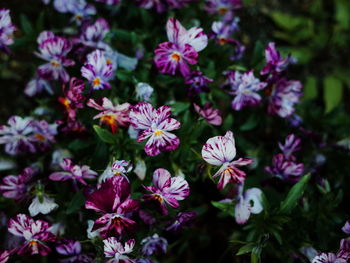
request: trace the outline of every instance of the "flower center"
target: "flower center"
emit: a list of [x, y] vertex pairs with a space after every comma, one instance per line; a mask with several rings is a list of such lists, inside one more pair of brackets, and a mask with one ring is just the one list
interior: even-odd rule
[[110, 59], [106, 59], [106, 64], [108, 65], [112, 64], [112, 61]]
[[154, 130], [154, 135], [157, 136], [159, 136], [163, 134], [163, 131], [161, 130], [156, 130], [155, 132]]
[[44, 142], [46, 139], [43, 135], [39, 134], [35, 134], [34, 137], [38, 140], [42, 142]]
[[51, 60], [50, 62], [51, 66], [56, 68], [60, 66], [60, 63], [55, 60]]
[[226, 7], [221, 7], [220, 9], [219, 7], [218, 13], [222, 15], [226, 13], [228, 10], [228, 8]]
[[218, 41], [220, 45], [223, 45], [227, 43], [227, 40], [224, 38], [219, 38], [219, 40]]
[[29, 240], [29, 246], [36, 246], [38, 243], [39, 242], [35, 240], [31, 240], [30, 242]]
[[96, 77], [92, 82], [93, 86], [99, 86], [101, 82], [99, 77]]
[[158, 194], [154, 194], [153, 197], [154, 199], [161, 203], [163, 202], [163, 200], [162, 196]]
[[177, 61], [175, 62], [179, 62], [181, 60], [181, 56], [180, 53], [176, 52], [173, 52], [170, 57], [172, 58], [170, 59]]

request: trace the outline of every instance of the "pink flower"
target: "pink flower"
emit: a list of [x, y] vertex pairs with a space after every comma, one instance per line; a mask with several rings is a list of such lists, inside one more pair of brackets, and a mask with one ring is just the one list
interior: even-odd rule
[[104, 253], [107, 258], [113, 258], [109, 260], [108, 259], [107, 263], [135, 263], [135, 261], [131, 259], [127, 256], [125, 255], [131, 253], [135, 244], [135, 240], [133, 239], [126, 241], [124, 244], [118, 241], [119, 240], [115, 237], [110, 237], [110, 238], [103, 240], [104, 246]]
[[39, 254], [42, 256], [46, 256], [52, 250], [46, 246], [44, 242], [51, 242], [55, 241], [55, 235], [49, 232], [50, 224], [42, 220], [37, 220], [35, 221], [30, 217], [24, 214], [18, 214], [14, 219], [10, 219], [8, 225], [8, 231], [14, 235], [24, 238], [24, 243], [17, 252], [20, 255], [30, 255]]
[[5, 250], [1, 252], [0, 253], [0, 263], [6, 263], [8, 261], [10, 254], [10, 252], [6, 250]]
[[166, 204], [170, 205], [173, 208], [178, 208], [179, 206], [178, 200], [179, 201], [183, 200], [190, 195], [190, 191], [189, 186], [187, 181], [183, 178], [178, 176], [172, 178], [170, 174], [166, 169], [160, 168], [155, 170], [153, 174], [153, 186], [144, 187], [147, 190], [153, 193], [151, 194], [147, 194], [142, 197], [146, 200], [150, 200], [155, 201], [160, 205], [161, 211], [163, 215], [167, 215], [168, 212]]
[[206, 144], [202, 147], [202, 156], [205, 161], [210, 164], [221, 167], [215, 174], [212, 178], [221, 177], [218, 183], [218, 187], [221, 191], [229, 182], [236, 183], [241, 183], [245, 180], [246, 174], [235, 166], [245, 166], [251, 164], [253, 161], [250, 159], [244, 158], [240, 158], [236, 161], [232, 161], [236, 155], [235, 141], [232, 132], [228, 131], [224, 136], [216, 136], [207, 140]]
[[169, 132], [180, 128], [180, 122], [174, 119], [169, 117], [171, 113], [171, 108], [168, 106], [162, 106], [156, 110], [150, 103], [141, 102], [131, 108], [130, 115], [130, 122], [132, 126], [136, 129], [141, 130], [137, 139], [138, 143], [147, 139], [148, 140], [145, 146], [145, 151], [147, 155], [154, 156], [159, 154], [164, 151], [171, 151], [176, 149], [179, 145], [180, 141], [178, 137], [173, 134]]
[[75, 180], [78, 181], [84, 185], [88, 185], [84, 179], [94, 179], [97, 175], [96, 171], [91, 170], [89, 166], [83, 165], [84, 166], [75, 165], [70, 159], [66, 158], [64, 158], [63, 162], [60, 164], [61, 168], [65, 171], [56, 172], [52, 173], [49, 177], [50, 180], [57, 181]]
[[222, 118], [219, 110], [218, 109], [214, 109], [211, 107], [211, 103], [207, 102], [204, 106], [205, 107], [201, 108], [196, 104], [195, 103], [193, 104], [196, 111], [199, 115], [205, 119], [209, 123], [216, 126], [220, 126], [222, 123]]
[[124, 127], [128, 126], [129, 122], [129, 118], [130, 104], [126, 103], [114, 105], [113, 104], [108, 98], [104, 97], [102, 100], [102, 105], [98, 104], [95, 100], [91, 99], [89, 100], [87, 104], [88, 106], [96, 109], [102, 112], [93, 117], [95, 119], [99, 118], [101, 123], [104, 123], [110, 126], [112, 133], [116, 133], [117, 131], [118, 126], [124, 126]]
[[101, 236], [105, 238], [111, 236], [119, 236], [123, 233], [133, 231], [137, 223], [129, 218], [132, 213], [137, 210], [139, 205], [137, 201], [130, 199], [130, 185], [124, 177], [120, 176], [116, 176], [101, 184], [101, 187], [90, 195], [85, 204], [86, 209], [91, 209], [102, 214], [102, 216], [95, 221], [92, 231], [99, 230]]

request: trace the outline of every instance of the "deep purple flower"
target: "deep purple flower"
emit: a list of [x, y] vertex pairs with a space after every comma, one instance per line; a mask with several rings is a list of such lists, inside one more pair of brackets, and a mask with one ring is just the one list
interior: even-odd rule
[[187, 181], [183, 178], [179, 176], [171, 177], [171, 174], [166, 169], [161, 168], [154, 170], [153, 177], [153, 181], [152, 179], [153, 186], [144, 186], [146, 190], [152, 192], [152, 194], [147, 194], [142, 197], [148, 201], [156, 201], [160, 208], [163, 215], [168, 215], [167, 204], [176, 209], [179, 205], [178, 201], [184, 200], [185, 198], [189, 196], [190, 192], [189, 185]]
[[50, 180], [57, 181], [75, 180], [83, 184], [83, 185], [87, 185], [85, 179], [92, 179], [96, 178], [97, 174], [95, 171], [91, 170], [89, 166], [84, 165], [82, 166], [76, 165], [69, 159], [67, 158], [66, 157], [60, 165], [61, 167], [64, 171], [56, 172], [52, 173], [49, 177]]
[[235, 41], [232, 38], [232, 34], [238, 30], [239, 29], [238, 25], [239, 19], [240, 18], [236, 17], [231, 21], [227, 22], [223, 21], [214, 21], [212, 24], [211, 28], [213, 32], [213, 35], [216, 39], [218, 44], [222, 45], [227, 44], [231, 44]]
[[159, 154], [164, 151], [171, 151], [176, 149], [179, 145], [180, 141], [178, 137], [173, 134], [169, 132], [180, 128], [180, 122], [170, 117], [171, 113], [171, 106], [162, 106], [156, 110], [150, 103], [145, 102], [141, 102], [131, 108], [130, 115], [130, 123], [135, 129], [142, 130], [139, 134], [137, 141], [140, 142], [148, 139], [148, 140], [145, 146], [145, 151], [147, 155], [154, 156]]
[[261, 96], [256, 92], [265, 88], [267, 84], [254, 77], [253, 70], [242, 73], [238, 71], [230, 71], [225, 74], [227, 78], [226, 82], [224, 83], [224, 87], [228, 87], [228, 93], [235, 96], [232, 102], [232, 108], [235, 110], [240, 110], [244, 107], [249, 106], [254, 106], [258, 105], [261, 101]]
[[167, 240], [165, 238], [161, 237], [160, 238], [158, 234], [153, 234], [155, 235], [147, 237], [143, 239], [142, 239], [141, 243], [142, 247], [142, 253], [144, 256], [148, 256], [160, 254], [165, 254], [167, 250], [168, 244]]
[[39, 52], [34, 52], [37, 56], [49, 62], [43, 65], [38, 68], [38, 72], [39, 76], [45, 79], [50, 80], [60, 80], [64, 82], [69, 82], [69, 76], [64, 67], [74, 66], [75, 62], [73, 60], [66, 58], [67, 54], [68, 54], [72, 47], [71, 42], [67, 39], [62, 37], [56, 36], [52, 32], [48, 31], [43, 31], [38, 37], [37, 41], [39, 45]]
[[272, 88], [272, 91], [269, 100], [268, 112], [271, 114], [275, 114], [283, 118], [289, 117], [295, 112], [294, 105], [300, 103], [300, 97], [302, 97], [302, 85], [299, 81], [289, 80], [282, 78], [277, 81]]
[[24, 238], [24, 243], [17, 252], [20, 255], [30, 255], [39, 254], [42, 256], [46, 256], [52, 250], [43, 242], [51, 242], [55, 241], [55, 235], [49, 232], [50, 224], [42, 220], [37, 220], [35, 221], [30, 217], [24, 214], [18, 214], [14, 219], [10, 219], [8, 225], [8, 231], [14, 235]]
[[193, 223], [198, 213], [194, 211], [189, 211], [191, 212], [181, 212], [177, 214], [174, 220], [170, 225], [165, 228], [165, 230], [170, 231], [177, 233], [178, 233], [186, 226], [191, 226]]
[[347, 263], [350, 258], [350, 240], [348, 239], [342, 239], [340, 242], [340, 246], [339, 250], [337, 254], [333, 253], [319, 253], [312, 261], [312, 263]]
[[95, 51], [87, 55], [87, 60], [83, 67], [81, 68], [81, 72], [82, 76], [86, 78], [91, 84], [94, 90], [105, 89], [110, 89], [111, 87], [109, 83], [109, 80], [113, 79], [113, 71], [112, 64], [108, 62], [102, 50], [95, 50]]
[[81, 253], [82, 248], [81, 247], [81, 243], [78, 241], [73, 240], [69, 239], [62, 239], [56, 247], [56, 251], [61, 255], [68, 256], [70, 257], [60, 260], [60, 263], [87, 263], [92, 262], [92, 258], [90, 256]]
[[223, 16], [223, 21], [228, 21], [232, 20], [233, 16], [233, 12], [234, 10], [242, 8], [242, 1], [240, 0], [206, 0], [205, 5], [205, 10], [210, 14], [218, 14]]
[[169, 9], [181, 8], [182, 7], [189, 2], [194, 1], [192, 0], [137, 0], [138, 5], [143, 8], [148, 9], [154, 9], [159, 13], [163, 12]]
[[266, 166], [264, 170], [272, 175], [284, 180], [292, 182], [296, 182], [300, 179], [303, 174], [304, 170], [304, 165], [301, 163], [297, 163], [293, 160], [289, 160], [285, 158], [284, 154], [281, 153], [274, 156], [272, 162], [272, 166]]
[[202, 156], [205, 161], [210, 164], [217, 166], [221, 166], [219, 170], [215, 174], [212, 178], [220, 177], [218, 184], [218, 189], [222, 190], [229, 182], [236, 183], [241, 183], [245, 180], [246, 174], [235, 166], [245, 166], [250, 164], [254, 161], [252, 159], [244, 158], [240, 158], [237, 160], [233, 161], [236, 155], [235, 141], [233, 135], [232, 131], [227, 131], [225, 136], [216, 136], [208, 139], [202, 149]]
[[12, 23], [10, 15], [10, 10], [6, 9], [0, 9], [0, 50], [2, 50], [6, 52], [9, 52], [7, 46], [13, 44], [14, 42], [13, 37], [13, 33], [16, 29], [16, 28]]
[[[245, 194], [241, 193], [238, 198], [238, 201], [235, 207], [235, 218], [237, 223], [240, 224], [245, 224], [248, 220], [251, 214], [259, 214], [263, 210], [262, 201], [262, 191], [258, 188], [251, 188], [247, 190], [246, 189]], [[241, 187], [243, 188], [243, 184]]]
[[188, 92], [190, 96], [193, 96], [199, 93], [204, 92], [208, 92], [209, 90], [208, 82], [209, 83], [213, 82], [213, 80], [205, 76], [202, 72], [198, 71], [192, 71], [190, 75], [186, 77], [185, 84], [188, 85]]
[[220, 111], [211, 107], [212, 106], [210, 102], [208, 102], [202, 107], [204, 108], [200, 108], [197, 104], [193, 103], [196, 112], [202, 117], [209, 123], [216, 126], [220, 126], [222, 123], [222, 119]]
[[7, 198], [11, 198], [17, 200], [24, 198], [28, 191], [28, 188], [27, 183], [32, 179], [35, 174], [35, 171], [31, 168], [28, 167], [23, 170], [18, 176], [10, 175], [4, 177], [0, 185], [0, 191], [3, 196]]
[[198, 60], [198, 52], [202, 50], [207, 46], [208, 38], [206, 34], [204, 33], [202, 28], [196, 27], [187, 30], [181, 25], [179, 21], [174, 18], [170, 18], [167, 22], [166, 29], [169, 42], [160, 43], [155, 50], [155, 56], [154, 61], [158, 69], [161, 73], [174, 75], [178, 72], [185, 77], [189, 75], [190, 71], [188, 64], [196, 64]]
[[300, 145], [301, 141], [301, 139], [297, 137], [293, 134], [291, 134], [286, 137], [285, 142], [284, 144], [280, 143], [280, 142], [278, 143], [279, 147], [283, 153], [286, 159], [291, 159], [293, 153], [300, 150], [301, 149]]
[[110, 29], [108, 22], [104, 19], [102, 18], [98, 18], [95, 23], [91, 25], [86, 25], [83, 29], [79, 39], [79, 42], [85, 45], [86, 46], [94, 48], [105, 48], [107, 44], [103, 41]]
[[57, 124], [50, 124], [48, 123], [44, 120], [32, 120], [31, 124], [33, 128], [33, 133], [30, 138], [35, 144], [36, 147], [38, 151], [44, 151], [48, 150], [51, 146], [52, 143], [55, 143], [55, 137], [54, 137], [57, 133]]
[[139, 205], [137, 201], [130, 199], [130, 185], [124, 177], [120, 176], [116, 176], [103, 183], [99, 189], [90, 195], [85, 204], [86, 209], [92, 209], [102, 214], [102, 216], [95, 221], [92, 231], [99, 230], [101, 236], [105, 238], [111, 236], [119, 236], [123, 233], [132, 231], [135, 229], [136, 225], [135, 221], [131, 220], [129, 217], [131, 213], [137, 210]]
[[125, 255], [131, 253], [135, 244], [135, 240], [133, 239], [126, 241], [124, 244], [118, 241], [118, 239], [114, 237], [110, 237], [107, 239], [103, 240], [104, 246], [104, 253], [107, 258], [113, 258], [109, 260], [108, 259], [107, 263], [135, 263], [135, 261], [131, 259], [127, 256]]

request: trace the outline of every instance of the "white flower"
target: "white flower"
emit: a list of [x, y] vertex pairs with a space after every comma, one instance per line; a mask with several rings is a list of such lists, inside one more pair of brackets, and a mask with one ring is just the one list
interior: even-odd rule
[[43, 195], [42, 200], [42, 202], [41, 203], [38, 196], [37, 196], [33, 199], [31, 204], [28, 209], [31, 216], [31, 217], [35, 216], [40, 213], [44, 214], [48, 214], [49, 213], [58, 207], [58, 204], [55, 203], [53, 198], [49, 198], [47, 195]]
[[141, 82], [138, 82], [135, 89], [136, 94], [136, 98], [139, 100], [144, 101], [149, 101], [152, 94], [154, 90], [149, 84]]

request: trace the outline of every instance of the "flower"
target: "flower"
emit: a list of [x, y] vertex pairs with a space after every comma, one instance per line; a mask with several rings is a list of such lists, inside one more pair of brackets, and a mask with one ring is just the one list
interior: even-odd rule
[[208, 13], [213, 14], [217, 13], [221, 15], [225, 15], [235, 9], [239, 9], [242, 8], [242, 1], [240, 0], [206, 0], [206, 4], [205, 9]]
[[179, 138], [173, 134], [169, 132], [180, 128], [180, 122], [174, 119], [169, 117], [171, 113], [171, 106], [162, 106], [156, 110], [150, 103], [145, 102], [141, 102], [131, 108], [129, 118], [130, 116], [130, 123], [135, 129], [142, 130], [139, 134], [137, 140], [139, 142], [149, 139], [148, 140], [145, 146], [145, 150], [146, 154], [150, 156], [154, 156], [159, 154], [164, 151], [170, 151], [174, 150], [179, 146], [180, 142]]
[[192, 71], [190, 75], [186, 77], [185, 84], [189, 86], [188, 88], [188, 92], [189, 96], [193, 96], [199, 93], [204, 92], [208, 92], [209, 90], [208, 83], [213, 82], [213, 80], [205, 76], [202, 72], [198, 71]]
[[164, 253], [165, 254], [167, 250], [168, 244], [167, 240], [165, 238], [161, 237], [156, 233], [152, 236], [147, 237], [143, 239], [142, 239], [141, 243], [142, 247], [142, 254], [145, 256], [151, 256], [151, 255]]
[[91, 15], [92, 15], [96, 14], [96, 10], [94, 6], [89, 4], [87, 4], [85, 0], [54, 0], [54, 6], [56, 10], [62, 13], [71, 13], [74, 15], [72, 19], [72, 21], [74, 21], [79, 25]]
[[24, 243], [17, 252], [20, 255], [24, 255], [28, 254], [30, 255], [39, 254], [42, 256], [46, 256], [52, 250], [43, 242], [51, 242], [55, 241], [55, 236], [49, 231], [50, 225], [46, 222], [42, 220], [37, 220], [35, 221], [30, 217], [24, 214], [19, 214], [14, 218], [10, 218], [8, 225], [8, 231], [14, 235], [24, 238]]
[[0, 253], [0, 263], [6, 263], [8, 261], [10, 254], [10, 252], [6, 250], [2, 251]]
[[85, 25], [85, 27], [83, 27], [82, 32], [78, 41], [86, 46], [94, 48], [106, 48], [107, 44], [103, 41], [110, 29], [108, 22], [104, 19], [100, 18], [96, 20], [94, 24], [89, 25]]
[[284, 154], [281, 153], [274, 156], [272, 162], [272, 166], [267, 166], [265, 167], [265, 171], [283, 180], [286, 180], [291, 182], [295, 182], [299, 181], [299, 180], [303, 174], [304, 170], [304, 165], [301, 163], [296, 163], [294, 159], [289, 160], [285, 158]]
[[108, 81], [113, 79], [113, 68], [111, 63], [109, 63], [104, 54], [102, 50], [96, 50], [91, 53], [87, 55], [87, 60], [81, 69], [81, 73], [83, 77], [84, 77], [91, 83], [94, 90], [105, 89], [110, 89], [111, 87]]
[[104, 4], [111, 5], [118, 5], [120, 2], [120, 0], [94, 0], [97, 2], [106, 3]]
[[209, 123], [216, 126], [220, 126], [222, 123], [222, 119], [220, 111], [218, 109], [214, 109], [211, 107], [211, 103], [207, 102], [202, 109], [197, 104], [193, 103], [195, 110], [195, 111]]
[[232, 108], [235, 110], [240, 110], [244, 107], [249, 106], [254, 106], [258, 105], [261, 101], [261, 96], [256, 92], [263, 89], [266, 87], [267, 83], [262, 82], [258, 79], [254, 77], [253, 70], [242, 73], [238, 71], [230, 71], [226, 73], [227, 80], [224, 84], [224, 88], [226, 85], [228, 88], [228, 93], [235, 96], [232, 102]]
[[136, 98], [139, 100], [145, 101], [149, 101], [152, 94], [154, 90], [149, 84], [141, 82], [138, 82], [135, 89], [136, 94]]
[[138, 160], [136, 163], [135, 167], [134, 172], [137, 176], [139, 179], [143, 181], [145, 179], [147, 167], [146, 168], [146, 163], [142, 160]]
[[85, 254], [81, 254], [81, 243], [78, 241], [73, 240], [69, 239], [62, 239], [56, 247], [56, 251], [61, 255], [67, 256], [71, 256], [69, 257], [59, 261], [62, 263], [88, 263], [92, 261], [91, 257]]
[[48, 214], [49, 213], [58, 207], [58, 204], [55, 203], [53, 198], [48, 197], [48, 196], [44, 194], [39, 196], [34, 197], [34, 198], [28, 209], [31, 217], [33, 217], [40, 213], [44, 214]]
[[6, 9], [0, 9], [0, 50], [2, 50], [6, 52], [10, 52], [9, 51], [7, 47], [8, 45], [12, 45], [14, 42], [13, 37], [13, 33], [16, 29], [16, 28], [12, 23], [10, 15], [10, 10]]
[[348, 220], [342, 228], [342, 231], [347, 234], [350, 234], [350, 220]]
[[235, 40], [231, 38], [231, 35], [239, 29], [238, 22], [239, 24], [240, 19], [236, 16], [232, 21], [228, 22], [224, 21], [214, 21], [212, 24], [211, 28], [213, 32], [213, 34], [216, 39], [218, 44], [222, 45], [227, 44], [231, 44], [235, 42]]
[[202, 50], [207, 46], [208, 38], [206, 34], [204, 33], [202, 28], [196, 27], [187, 30], [181, 25], [179, 21], [174, 18], [170, 18], [167, 23], [166, 28], [169, 41], [159, 44], [155, 51], [155, 56], [154, 61], [158, 69], [161, 73], [175, 75], [178, 71], [185, 77], [189, 75], [190, 71], [188, 64], [196, 64], [198, 60], [198, 52]]
[[237, 223], [240, 224], [245, 224], [248, 220], [250, 216], [251, 212], [253, 214], [259, 214], [263, 210], [262, 201], [262, 192], [260, 189], [256, 188], [251, 188], [247, 190], [246, 190], [243, 196], [241, 193], [238, 198], [238, 202], [235, 207], [235, 218]]
[[350, 240], [348, 239], [342, 239], [340, 242], [340, 247], [337, 254], [333, 253], [320, 253], [316, 255], [316, 256], [312, 261], [312, 263], [347, 263], [350, 258]]
[[192, 0], [137, 0], [138, 5], [143, 8], [148, 9], [154, 9], [159, 13], [166, 11], [167, 9], [171, 9], [180, 8]]
[[115, 176], [101, 184], [100, 188], [89, 196], [85, 204], [86, 209], [91, 209], [102, 214], [102, 216], [95, 221], [92, 231], [99, 230], [101, 236], [105, 238], [111, 236], [119, 236], [123, 233], [133, 231], [136, 226], [136, 222], [130, 219], [129, 217], [131, 213], [137, 210], [139, 205], [137, 201], [130, 199], [130, 184], [123, 176]]
[[39, 77], [41, 76], [36, 76], [35, 78], [28, 82], [28, 83], [25, 88], [24, 92], [27, 96], [32, 97], [39, 93], [42, 93], [44, 90], [51, 95], [53, 95], [53, 91], [51, 86], [49, 82], [43, 78]]
[[293, 153], [300, 150], [301, 149], [300, 147], [301, 139], [297, 137], [293, 134], [291, 134], [287, 136], [285, 140], [285, 144], [283, 146], [283, 144], [279, 142], [278, 144], [286, 159], [293, 159]]
[[49, 149], [50, 149], [52, 143], [55, 143], [55, 137], [54, 137], [57, 133], [57, 124], [50, 124], [45, 121], [46, 120], [32, 120], [31, 124], [33, 128], [33, 133], [30, 137], [30, 140], [34, 142], [37, 151], [45, 151]]
[[235, 166], [243, 166], [251, 164], [253, 162], [252, 159], [244, 158], [240, 158], [236, 161], [232, 161], [236, 155], [235, 141], [233, 135], [232, 131], [227, 131], [225, 136], [216, 136], [207, 140], [205, 144], [202, 149], [202, 156], [205, 161], [210, 164], [217, 166], [221, 166], [219, 170], [215, 174], [212, 178], [220, 177], [218, 184], [218, 189], [223, 190], [228, 182], [237, 183], [241, 183], [245, 180], [246, 174]]
[[177, 214], [174, 220], [170, 225], [165, 228], [166, 231], [172, 231], [176, 233], [179, 233], [185, 226], [189, 226], [193, 224], [194, 220], [198, 214], [198, 213], [194, 211], [190, 211], [188, 212], [181, 212]]
[[110, 126], [112, 133], [116, 133], [117, 131], [118, 126], [124, 126], [124, 127], [128, 126], [129, 122], [129, 118], [130, 104], [126, 103], [114, 105], [113, 104], [108, 98], [104, 97], [101, 104], [98, 104], [95, 100], [91, 99], [89, 100], [87, 104], [88, 106], [96, 109], [102, 112], [93, 117], [95, 119], [99, 118], [101, 123], [104, 123]]
[[91, 170], [89, 166], [85, 165], [81, 166], [74, 164], [71, 159], [65, 158], [64, 158], [62, 163], [60, 164], [61, 168], [65, 171], [56, 172], [52, 173], [49, 177], [50, 180], [57, 181], [75, 180], [79, 182], [84, 185], [88, 185], [84, 179], [92, 179], [96, 178], [97, 174], [95, 171]]
[[294, 105], [300, 103], [300, 97], [302, 97], [302, 84], [298, 81], [290, 80], [284, 79], [286, 78], [281, 78], [275, 83], [270, 96], [269, 101], [268, 112], [271, 114], [275, 114], [283, 118], [289, 117], [295, 112]]
[[37, 41], [39, 45], [39, 53], [35, 52], [36, 55], [42, 59], [43, 59], [49, 62], [42, 65], [38, 68], [38, 72], [39, 76], [47, 80], [60, 80], [64, 82], [69, 82], [69, 76], [64, 67], [74, 66], [75, 62], [73, 60], [66, 58], [72, 47], [71, 42], [67, 39], [62, 37], [56, 36], [52, 32], [48, 31], [44, 31], [38, 36]]
[[2, 179], [2, 183], [0, 185], [0, 191], [3, 196], [7, 198], [11, 198], [17, 200], [23, 199], [29, 190], [27, 184], [33, 177], [35, 173], [33, 169], [28, 167], [23, 170], [18, 176], [10, 175], [6, 176]]
[[178, 176], [173, 178], [167, 169], [159, 168], [154, 171], [153, 176], [153, 181], [152, 179], [153, 186], [144, 186], [144, 188], [153, 194], [147, 194], [142, 197], [147, 201], [156, 201], [160, 208], [163, 215], [167, 215], [168, 213], [166, 204], [170, 205], [171, 207], [177, 209], [179, 206], [178, 200], [179, 201], [183, 200], [190, 195], [189, 183], [183, 178]]
[[131, 259], [127, 256], [125, 255], [131, 253], [135, 244], [135, 240], [133, 239], [126, 241], [123, 245], [121, 242], [120, 243], [116, 237], [110, 237], [107, 239], [103, 240], [104, 246], [104, 252], [105, 256], [109, 258], [114, 258], [109, 260], [108, 259], [107, 263], [135, 263], [135, 261]]
[[111, 178], [115, 176], [122, 176], [126, 179], [128, 180], [127, 176], [125, 175], [128, 173], [132, 170], [132, 166], [129, 161], [121, 160], [115, 160], [112, 164], [111, 166], [108, 166], [99, 179], [99, 182], [103, 182], [107, 180], [109, 178]]

